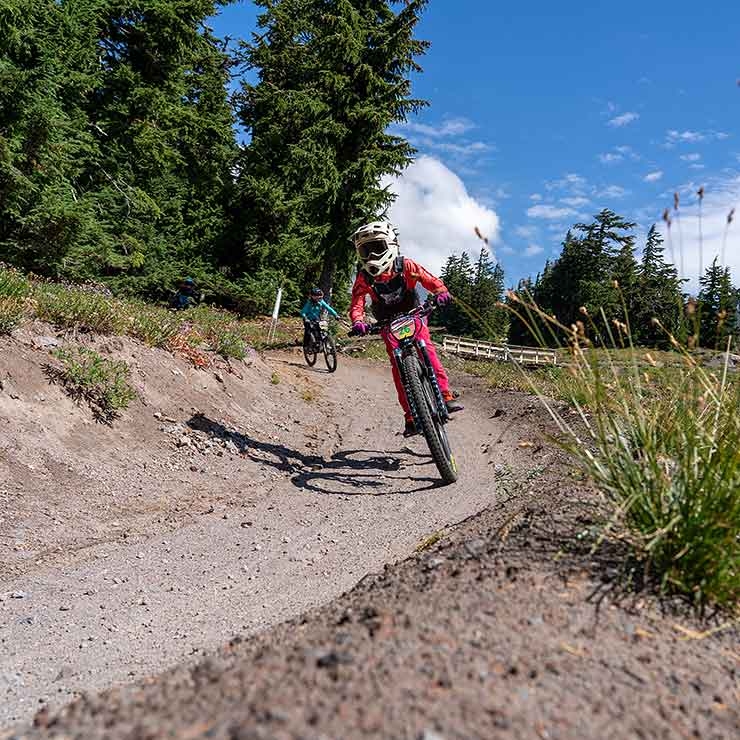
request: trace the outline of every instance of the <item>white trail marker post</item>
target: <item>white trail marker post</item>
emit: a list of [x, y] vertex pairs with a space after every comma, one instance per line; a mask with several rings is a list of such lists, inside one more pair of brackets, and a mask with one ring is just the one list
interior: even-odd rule
[[273, 341], [275, 336], [278, 320], [282, 296], [282, 287], [279, 287], [276, 295], [269, 332], [268, 333], [268, 341]]

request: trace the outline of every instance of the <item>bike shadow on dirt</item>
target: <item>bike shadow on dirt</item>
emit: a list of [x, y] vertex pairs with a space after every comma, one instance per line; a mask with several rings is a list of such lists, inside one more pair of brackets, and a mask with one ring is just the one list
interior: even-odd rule
[[291, 475], [291, 482], [298, 488], [316, 493], [331, 495], [387, 495], [416, 493], [433, 489], [443, 485], [439, 479], [424, 475], [392, 475], [405, 469], [432, 465], [431, 457], [413, 451], [406, 447], [400, 450], [387, 452], [360, 449], [338, 451], [328, 459], [320, 455], [302, 453], [283, 444], [263, 441], [226, 427], [202, 414], [195, 414], [186, 423], [189, 428], [205, 433], [212, 438], [232, 443], [240, 455], [258, 464], [265, 465]]
[[[403, 472], [413, 467], [434, 466], [431, 457], [418, 454], [406, 448], [397, 451], [383, 452], [372, 450], [343, 450], [336, 453], [322, 465], [309, 470], [304, 470], [292, 477], [293, 485], [301, 489], [324, 495], [369, 496], [381, 496], [418, 493], [435, 489], [443, 485], [442, 480], [426, 475], [411, 475]], [[426, 458], [423, 462], [411, 462], [407, 457]]]

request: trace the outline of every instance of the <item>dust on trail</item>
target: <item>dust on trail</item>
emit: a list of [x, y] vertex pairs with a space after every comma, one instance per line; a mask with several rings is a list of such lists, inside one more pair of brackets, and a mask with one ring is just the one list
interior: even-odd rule
[[[491, 456], [481, 442], [507, 438], [506, 426], [489, 414], [472, 388], [466, 396], [467, 410], [450, 424], [450, 436], [462, 471], [454, 486], [439, 487], [437, 472], [420, 438], [409, 443], [397, 434], [403, 423], [386, 365], [343, 358], [335, 375], [306, 368], [296, 352], [268, 357], [264, 366], [213, 381], [210, 374], [174, 373], [166, 356], [148, 357], [152, 351], [136, 347], [135, 360], [145, 366], [144, 406], [129, 411], [113, 431], [54, 417], [51, 411], [80, 416], [63, 398], [45, 398], [43, 408], [33, 409], [32, 398], [0, 398], [0, 410], [12, 421], [47, 413], [49, 430], [58, 437], [41, 479], [21, 442], [0, 449], [16, 490], [24, 494], [11, 522], [0, 523], [0, 548], [19, 540], [33, 553], [21, 562], [4, 552], [16, 575], [0, 582], [0, 727], [28, 720], [44, 703], [54, 708], [78, 694], [144, 678], [223, 643], [235, 634], [249, 634], [291, 618], [346, 591], [368, 573], [407, 556], [429, 534], [490, 506], [495, 498]], [[184, 427], [192, 440], [179, 446], [162, 431], [161, 417]], [[43, 532], [41, 510], [53, 521], [55, 499], [66, 513], [65, 525]], [[197, 448], [210, 438], [229, 442], [224, 454], [209, 455]], [[87, 479], [64, 454], [76, 448], [87, 469], [98, 467]], [[20, 437], [43, 444], [47, 433], [30, 424]], [[92, 445], [99, 430], [98, 451]]]

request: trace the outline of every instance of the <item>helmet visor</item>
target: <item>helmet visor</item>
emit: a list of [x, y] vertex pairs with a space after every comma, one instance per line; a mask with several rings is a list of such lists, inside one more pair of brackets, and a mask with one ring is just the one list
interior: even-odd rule
[[379, 259], [388, 251], [388, 244], [383, 240], [370, 240], [357, 245], [357, 251], [361, 260], [365, 261]]

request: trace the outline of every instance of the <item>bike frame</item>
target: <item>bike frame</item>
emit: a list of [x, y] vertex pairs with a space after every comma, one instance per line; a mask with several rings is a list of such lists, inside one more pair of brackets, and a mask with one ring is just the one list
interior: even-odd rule
[[[450, 419], [427, 349], [425, 340], [415, 338], [423, 325], [422, 313], [410, 314], [399, 318], [404, 319], [413, 319], [415, 328], [412, 337], [401, 339], [394, 335], [399, 345], [393, 352], [395, 363], [402, 381], [407, 401], [417, 430], [422, 431], [419, 419], [419, 414], [409, 390], [409, 383], [402, 360], [406, 356], [412, 352], [416, 352], [424, 372], [433, 390], [437, 413], [439, 421], [444, 425]], [[382, 334], [391, 333], [391, 324], [383, 329]]]

